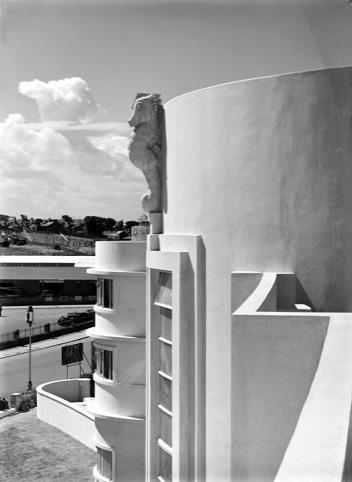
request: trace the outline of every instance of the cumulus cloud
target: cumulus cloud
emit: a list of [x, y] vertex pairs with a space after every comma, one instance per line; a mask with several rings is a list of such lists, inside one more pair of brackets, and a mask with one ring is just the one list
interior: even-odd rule
[[100, 105], [96, 102], [85, 81], [78, 77], [73, 77], [54, 81], [44, 82], [36, 79], [32, 81], [24, 82], [20, 82], [18, 90], [22, 94], [35, 100], [38, 106], [42, 121], [68, 121], [86, 123], [91, 121], [99, 115], [104, 113]]
[[127, 156], [127, 137], [115, 135], [110, 132], [104, 132], [103, 128], [94, 131], [94, 137], [90, 129], [70, 130], [69, 125], [61, 132], [51, 127], [27, 124], [21, 114], [11, 114], [0, 126], [0, 175], [2, 180], [1, 203], [3, 213], [14, 215], [25, 212], [34, 217], [60, 217], [65, 212], [74, 217], [82, 217], [86, 215], [99, 215], [107, 217], [132, 219], [140, 213], [140, 196], [145, 192], [146, 186], [144, 178], [138, 169], [133, 166]]
[[3, 176], [10, 176], [14, 175], [18, 178], [20, 177], [37, 176], [45, 172], [48, 174], [52, 173], [58, 165], [67, 166], [73, 158], [73, 154], [69, 141], [62, 135], [49, 128], [44, 128], [39, 132], [29, 128], [25, 123], [24, 117], [19, 114], [10, 114], [4, 123], [0, 123], [0, 168]]
[[104, 152], [113, 157], [119, 154], [121, 154], [128, 158], [128, 149], [127, 149], [129, 140], [126, 136], [111, 135], [108, 136], [101, 137], [99, 138], [89, 137], [90, 142], [94, 145], [94, 147], [103, 152]]

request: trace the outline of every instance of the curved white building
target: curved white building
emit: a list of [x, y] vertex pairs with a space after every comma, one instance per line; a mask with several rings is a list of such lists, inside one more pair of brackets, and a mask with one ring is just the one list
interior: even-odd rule
[[341, 480], [342, 473], [350, 475], [349, 441], [351, 436], [349, 421], [352, 385], [341, 373], [349, 372], [352, 361], [352, 305], [350, 293], [352, 286], [351, 242], [352, 236], [352, 89], [352, 67], [343, 67], [252, 79], [224, 84], [188, 93], [165, 104], [167, 156], [163, 188], [163, 233], [150, 235], [147, 262], [149, 281], [147, 335], [148, 353], [147, 480], [235, 480], [262, 481], [321, 480]]
[[[314, 481], [339, 482], [352, 479], [352, 425], [350, 421], [352, 402], [352, 252], [352, 67], [340, 67], [351, 62], [352, 14], [348, 0], [237, 0], [236, 15], [229, 17], [238, 40], [233, 46], [234, 73], [229, 82], [184, 94], [165, 103], [165, 161], [162, 185], [162, 212], [151, 215], [152, 230], [147, 242], [97, 242], [96, 266], [88, 272], [97, 276], [99, 287], [95, 327], [87, 332], [94, 340], [97, 357], [95, 400], [88, 405], [95, 418], [94, 442], [99, 459], [93, 473], [97, 481], [200, 482], [271, 482]], [[227, 8], [224, 1], [215, 8]]]
[[145, 266], [146, 242], [101, 242], [97, 244], [95, 268], [87, 271], [97, 276], [98, 282], [97, 303], [95, 307], [96, 317], [95, 327], [86, 331], [93, 338], [96, 360], [96, 370], [94, 375], [95, 389], [95, 400], [87, 405], [88, 410], [95, 418], [95, 429], [94, 442], [97, 452], [97, 464], [94, 469], [95, 481], [102, 482], [107, 480], [120, 481], [144, 481], [145, 461], [145, 305], [146, 279]]

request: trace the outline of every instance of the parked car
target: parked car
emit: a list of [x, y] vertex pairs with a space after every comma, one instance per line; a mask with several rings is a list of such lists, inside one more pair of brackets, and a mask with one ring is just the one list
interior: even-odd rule
[[18, 235], [14, 235], [13, 238], [13, 242], [15, 245], [22, 246], [27, 244], [27, 240], [21, 236], [20, 238]]
[[65, 327], [74, 327], [81, 324], [85, 323], [89, 321], [94, 321], [94, 309], [90, 309], [84, 312], [79, 312], [69, 313], [66, 315], [61, 316], [58, 321], [58, 325]]

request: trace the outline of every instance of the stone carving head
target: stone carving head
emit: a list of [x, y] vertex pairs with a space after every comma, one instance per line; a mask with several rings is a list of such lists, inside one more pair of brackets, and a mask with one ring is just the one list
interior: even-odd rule
[[135, 128], [142, 124], [152, 122], [153, 120], [157, 120], [158, 112], [158, 107], [161, 103], [160, 94], [143, 94], [137, 94], [137, 95], [132, 107], [133, 111], [132, 115], [128, 121], [130, 126]]

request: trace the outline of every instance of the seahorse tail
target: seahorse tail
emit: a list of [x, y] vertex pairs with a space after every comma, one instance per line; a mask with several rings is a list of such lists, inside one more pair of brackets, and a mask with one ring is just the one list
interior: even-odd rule
[[153, 192], [149, 189], [148, 192], [142, 196], [141, 201], [142, 206], [145, 212], [160, 212], [161, 209], [159, 196], [153, 195]]

